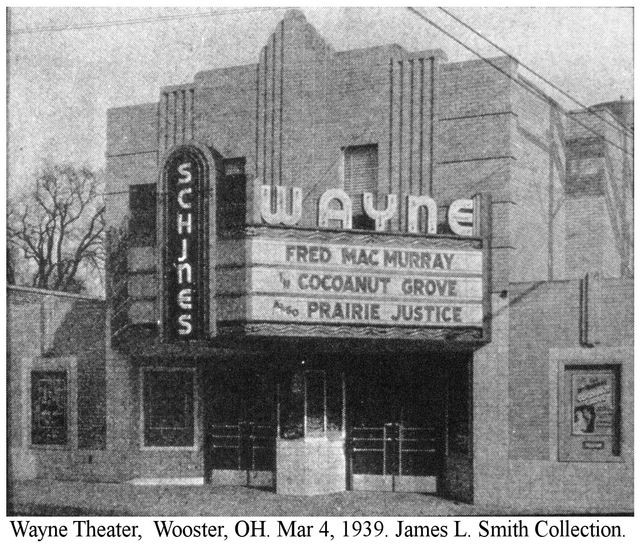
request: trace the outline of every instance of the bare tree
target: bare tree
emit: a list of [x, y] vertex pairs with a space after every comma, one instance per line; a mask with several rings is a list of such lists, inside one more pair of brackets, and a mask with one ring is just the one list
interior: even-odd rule
[[103, 276], [105, 255], [104, 246], [104, 217], [103, 184], [95, 172], [87, 168], [77, 168], [69, 164], [59, 165], [47, 163], [37, 174], [34, 186], [8, 202], [8, 220], [7, 235], [9, 248], [17, 249], [24, 260], [18, 264], [16, 269], [26, 273], [33, 287], [76, 292], [86, 290], [89, 281], [101, 280]]

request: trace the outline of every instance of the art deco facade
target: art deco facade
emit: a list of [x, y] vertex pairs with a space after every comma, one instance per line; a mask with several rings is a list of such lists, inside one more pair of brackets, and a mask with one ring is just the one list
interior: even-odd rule
[[[38, 461], [37, 474], [74, 473], [128, 482], [146, 478], [265, 485], [281, 493], [312, 494], [351, 489], [426, 491], [457, 499], [530, 511], [628, 511], [632, 509], [633, 411], [632, 324], [632, 143], [628, 133], [630, 103], [613, 103], [570, 115], [524, 78], [514, 60], [448, 62], [442, 50], [409, 52], [396, 45], [335, 52], [298, 11], [290, 11], [275, 30], [253, 64], [201, 72], [189, 83], [163, 88], [156, 103], [114, 108], [108, 112], [108, 217], [110, 249], [105, 371], [104, 447], [82, 452], [73, 445]], [[36, 454], [48, 451], [33, 438], [21, 450]], [[92, 465], [73, 468], [86, 455]]]

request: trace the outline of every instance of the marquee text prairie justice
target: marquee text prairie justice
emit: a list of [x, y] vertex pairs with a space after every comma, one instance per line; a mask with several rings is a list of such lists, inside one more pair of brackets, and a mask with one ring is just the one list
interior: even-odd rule
[[40, 541], [58, 538], [114, 538], [143, 540], [142, 530], [152, 537], [170, 539], [208, 538], [223, 541], [232, 538], [317, 538], [331, 541], [337, 538], [456, 538], [464, 537], [487, 538], [515, 538], [528, 537], [551, 538], [625, 538], [621, 525], [602, 523], [598, 520], [574, 522], [567, 518], [513, 519], [497, 518], [476, 520], [472, 518], [436, 521], [421, 519], [400, 519], [366, 520], [356, 519], [330, 520], [313, 519], [307, 520], [275, 519], [265, 520], [249, 520], [241, 519], [234, 522], [227, 519], [222, 524], [204, 520], [155, 520], [142, 526], [136, 524], [106, 523], [88, 519], [74, 520], [66, 524], [46, 525], [30, 520], [11, 520], [12, 529], [15, 537]]

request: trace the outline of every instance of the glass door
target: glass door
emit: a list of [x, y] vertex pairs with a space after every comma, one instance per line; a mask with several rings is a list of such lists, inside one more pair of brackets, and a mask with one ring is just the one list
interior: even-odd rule
[[435, 491], [437, 477], [441, 471], [443, 459], [443, 444], [445, 431], [444, 410], [444, 383], [438, 367], [404, 357], [404, 363], [399, 364], [396, 356], [378, 356], [374, 359], [364, 360], [351, 370], [347, 383], [348, 413], [349, 420], [348, 435], [348, 463], [352, 489], [373, 490]]
[[[230, 369], [205, 372], [205, 405], [206, 445], [205, 466], [207, 478], [227, 478], [231, 480], [252, 483], [252, 479], [263, 477], [263, 482], [272, 483], [274, 478], [258, 472], [274, 473], [275, 468], [276, 412], [276, 389], [275, 376], [271, 373], [252, 368], [240, 370]], [[235, 471], [236, 475], [228, 473]], [[222, 471], [227, 471], [226, 476]]]

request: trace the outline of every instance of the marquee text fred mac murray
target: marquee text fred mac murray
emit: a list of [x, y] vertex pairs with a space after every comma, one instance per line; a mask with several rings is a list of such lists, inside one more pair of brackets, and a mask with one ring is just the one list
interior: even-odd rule
[[14, 537], [40, 541], [62, 538], [112, 538], [142, 540], [143, 536], [171, 539], [209, 538], [213, 541], [223, 541], [233, 538], [315, 538], [329, 540], [340, 538], [461, 538], [513, 538], [528, 537], [551, 538], [622, 538], [626, 536], [619, 524], [601, 523], [599, 519], [587, 520], [575, 520], [564, 518], [539, 518], [517, 519], [495, 518], [436, 521], [417, 518], [371, 520], [355, 519], [311, 520], [279, 519], [259, 520], [241, 519], [234, 521], [228, 519], [215, 522], [204, 518], [200, 520], [169, 519], [146, 521], [142, 524], [102, 522], [98, 519], [79, 519], [46, 525], [35, 520], [10, 520]]

